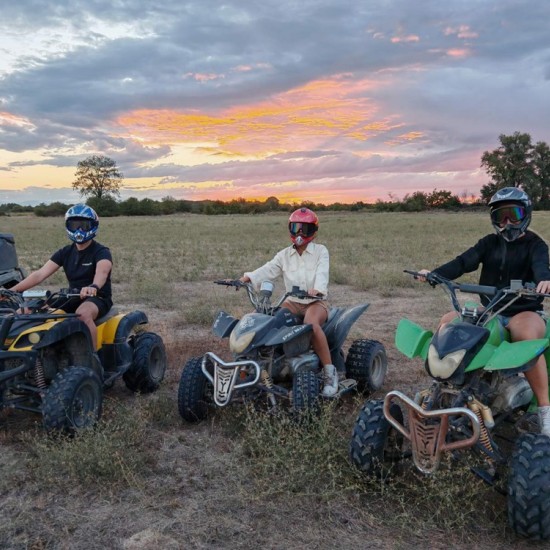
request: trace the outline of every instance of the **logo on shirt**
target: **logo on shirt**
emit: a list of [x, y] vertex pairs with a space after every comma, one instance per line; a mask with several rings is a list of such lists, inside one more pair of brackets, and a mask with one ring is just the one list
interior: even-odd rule
[[87, 267], [93, 265], [92, 262], [87, 262], [89, 263], [83, 263], [82, 265], [83, 267]]

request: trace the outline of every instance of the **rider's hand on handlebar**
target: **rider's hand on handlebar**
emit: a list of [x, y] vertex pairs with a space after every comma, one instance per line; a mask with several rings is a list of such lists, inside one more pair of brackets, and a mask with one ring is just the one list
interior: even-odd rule
[[90, 297], [95, 297], [97, 294], [97, 289], [92, 286], [89, 286], [81, 288], [80, 293], [80, 298], [83, 300]]
[[426, 276], [430, 273], [430, 271], [425, 269], [423, 269], [419, 271], [415, 279], [421, 282], [427, 282], [427, 280]]
[[324, 297], [323, 293], [316, 289], [312, 289], [307, 291], [307, 294], [310, 296], [318, 298], [322, 298]]
[[550, 293], [550, 281], [540, 281], [537, 286], [536, 289], [537, 292], [542, 294], [546, 294]]

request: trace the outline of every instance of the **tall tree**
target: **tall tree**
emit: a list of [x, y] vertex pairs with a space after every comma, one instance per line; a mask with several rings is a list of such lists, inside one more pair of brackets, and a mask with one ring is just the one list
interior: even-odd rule
[[114, 160], [106, 156], [98, 155], [93, 155], [77, 163], [77, 170], [75, 174], [76, 179], [72, 183], [74, 189], [84, 196], [100, 199], [114, 198], [120, 195], [120, 185], [123, 178], [122, 174], [118, 169]]
[[[530, 134], [515, 132], [512, 136], [500, 135], [499, 140], [501, 144], [496, 150], [483, 152], [481, 166], [485, 168], [493, 181], [481, 188], [482, 199], [488, 200], [499, 189], [503, 187], [521, 187], [528, 193], [534, 182], [534, 173], [530, 162], [533, 148]], [[538, 197], [538, 193], [536, 197], [532, 197], [535, 201]]]

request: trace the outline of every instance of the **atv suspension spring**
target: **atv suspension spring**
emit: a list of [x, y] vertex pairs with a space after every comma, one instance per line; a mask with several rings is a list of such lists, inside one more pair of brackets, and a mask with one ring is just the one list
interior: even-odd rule
[[47, 387], [42, 361], [38, 358], [36, 360], [35, 367], [33, 371], [33, 376], [36, 384], [39, 388], [43, 389]]
[[264, 385], [269, 388], [273, 388], [273, 383], [272, 379], [266, 370], [264, 368], [261, 373], [261, 378]]
[[[261, 372], [261, 378], [262, 382], [268, 389], [272, 389], [274, 385], [271, 377], [268, 372], [264, 369]], [[271, 405], [274, 407], [276, 406], [276, 400], [275, 395], [271, 394], [273, 393], [268, 393], [268, 399]]]
[[471, 411], [475, 413], [478, 418], [480, 425], [480, 435], [479, 440], [481, 444], [489, 453], [493, 453], [493, 447], [491, 441], [484, 418], [482, 411], [482, 405], [475, 399], [470, 398], [468, 402], [468, 406]]

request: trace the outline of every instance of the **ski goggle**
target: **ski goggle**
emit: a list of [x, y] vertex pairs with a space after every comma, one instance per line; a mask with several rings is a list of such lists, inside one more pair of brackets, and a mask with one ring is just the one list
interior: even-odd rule
[[289, 222], [289, 231], [292, 236], [296, 236], [300, 232], [307, 237], [314, 235], [317, 230], [317, 225], [313, 223], [301, 222]]
[[66, 228], [70, 231], [76, 231], [79, 229], [86, 232], [90, 231], [94, 226], [94, 221], [89, 219], [83, 218], [71, 218], [66, 221]]
[[526, 216], [526, 210], [523, 206], [517, 205], [509, 205], [498, 208], [491, 210], [491, 218], [493, 222], [499, 225], [503, 224], [507, 219], [511, 224], [516, 224], [524, 220]]

